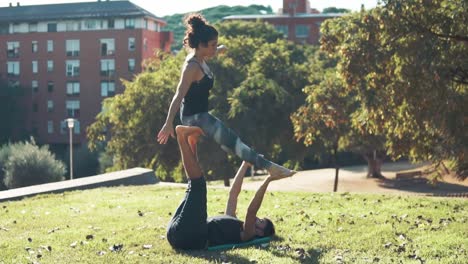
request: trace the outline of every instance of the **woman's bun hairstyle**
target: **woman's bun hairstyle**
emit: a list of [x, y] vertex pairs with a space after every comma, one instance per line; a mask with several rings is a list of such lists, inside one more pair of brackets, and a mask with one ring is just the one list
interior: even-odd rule
[[183, 42], [184, 46], [189, 47], [194, 49], [198, 47], [199, 44], [207, 45], [208, 41], [218, 38], [218, 34], [217, 30], [212, 26], [208, 24], [204, 17], [200, 13], [190, 14], [186, 15], [184, 19], [184, 23], [186, 27], [185, 38], [184, 36]]

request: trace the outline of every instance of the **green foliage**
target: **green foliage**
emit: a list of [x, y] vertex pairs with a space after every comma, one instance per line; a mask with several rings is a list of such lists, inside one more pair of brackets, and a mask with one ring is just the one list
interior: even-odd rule
[[[223, 5], [218, 6], [201, 10], [194, 10], [194, 12], [198, 12], [202, 14], [206, 18], [209, 23], [214, 24], [221, 21], [223, 17], [233, 15], [261, 14], [272, 14], [273, 12], [270, 6], [266, 7], [261, 5], [239, 6], [233, 6], [231, 7]], [[184, 16], [187, 14], [174, 14], [174, 15], [162, 17], [167, 23], [165, 30], [173, 32], [174, 36], [174, 42], [172, 46], [172, 50], [180, 50], [183, 45], [183, 38], [185, 34], [185, 26], [183, 23]]]
[[20, 100], [24, 97], [25, 91], [23, 87], [19, 86], [20, 87], [14, 86], [2, 79], [0, 79], [0, 120], [2, 120], [2, 124], [0, 127], [0, 144], [2, 144], [12, 140], [18, 140], [22, 139], [18, 135], [22, 133], [24, 129], [23, 124], [24, 116], [24, 112], [20, 104]]
[[[91, 152], [86, 145], [81, 145], [83, 146], [73, 148], [73, 178], [79, 178], [89, 176], [93, 176], [99, 174], [100, 170], [99, 155], [100, 155], [98, 150]], [[69, 163], [70, 159], [69, 148], [68, 148], [65, 154], [64, 160], [67, 164], [69, 169]]]
[[[209, 98], [212, 113], [237, 132], [246, 144], [253, 146], [257, 151], [279, 162], [289, 161], [299, 168], [306, 151], [302, 144], [291, 142], [293, 135], [291, 122], [289, 116], [304, 100], [301, 89], [307, 84], [308, 64], [307, 56], [312, 53], [309, 47], [296, 45], [270, 36], [278, 36], [276, 31], [272, 26], [261, 23], [231, 22], [219, 25], [221, 32], [230, 32], [229, 37], [221, 36], [220, 42], [227, 43], [228, 49], [226, 53], [211, 60], [209, 64], [215, 75], [215, 83]], [[181, 51], [176, 57], [157, 53], [156, 59], [147, 65], [146, 71], [138, 75], [133, 82], [125, 82], [125, 92], [105, 101], [103, 112], [98, 115], [96, 121], [87, 131], [91, 149], [95, 148], [103, 141], [108, 141], [106, 151], [113, 159], [113, 166], [107, 170], [116, 170], [138, 166], [154, 169], [158, 177], [164, 180], [184, 181], [176, 140], [171, 140], [165, 145], [159, 145], [155, 140], [157, 132], [164, 124], [169, 106], [176, 89], [180, 74], [180, 68], [187, 53]], [[234, 175], [235, 169], [240, 162], [239, 158], [228, 155], [213, 141], [205, 140], [200, 143], [198, 152], [200, 163], [206, 174], [207, 179], [216, 179]], [[250, 34], [256, 38], [243, 35], [244, 29]], [[176, 117], [175, 124], [180, 121]]]
[[326, 8], [324, 8], [322, 12], [322, 13], [326, 14], [327, 13], [350, 13], [351, 11], [352, 10], [342, 8], [330, 7]]
[[[466, 234], [467, 204], [465, 199], [391, 195], [309, 193], [299, 192], [268, 192], [265, 196], [259, 215], [269, 217], [276, 225], [277, 234], [267, 247], [251, 247], [218, 252], [198, 251], [177, 251], [172, 249], [166, 239], [166, 227], [180, 201], [185, 193], [183, 188], [171, 188], [152, 185], [108, 188], [43, 195], [18, 201], [6, 202], [0, 204], [1, 260], [6, 263], [38, 262], [43, 263], [198, 263], [270, 263], [274, 264], [311, 263], [337, 263], [339, 258], [345, 263], [462, 263], [466, 263], [468, 238]], [[229, 191], [219, 188], [208, 188], [208, 215], [213, 216], [224, 210]], [[250, 191], [244, 191], [239, 195], [238, 215], [242, 220], [254, 193]], [[112, 252], [113, 245], [123, 244], [121, 251]]]
[[395, 158], [408, 156], [415, 160], [431, 160], [436, 163], [441, 160], [452, 159], [456, 161], [458, 174], [463, 178], [468, 177], [467, 163], [468, 140], [466, 130], [468, 95], [468, 47], [466, 43], [468, 34], [466, 4], [461, 0], [454, 1], [442, 0], [433, 1], [417, 0], [384, 1], [384, 6], [327, 21], [322, 24], [322, 48], [330, 54], [339, 54], [338, 70], [348, 90], [356, 92], [361, 104], [354, 121], [361, 123], [361, 127], [370, 133], [386, 135], [388, 154]]
[[35, 144], [34, 139], [29, 142], [22, 142], [3, 146], [0, 152], [2, 167], [5, 173], [3, 182], [10, 189], [45, 183], [60, 181], [64, 179], [63, 176], [65, 173], [65, 166], [62, 162], [55, 159], [55, 155], [50, 152], [47, 145], [40, 147]]
[[0, 191], [3, 190], [7, 189], [7, 188], [4, 184], [4, 179], [5, 173], [4, 169], [3, 169], [7, 161], [11, 151], [10, 146], [10, 144], [6, 144], [0, 147]]
[[159, 171], [166, 171], [168, 175], [179, 162], [179, 155], [176, 142], [172, 140], [167, 145], [159, 145], [156, 141], [156, 134], [164, 123], [168, 106], [173, 96], [178, 80], [183, 59], [183, 54], [173, 57], [159, 52], [146, 66], [146, 71], [140, 74], [131, 82], [124, 82], [125, 92], [104, 101], [104, 111], [98, 114], [96, 121], [88, 128], [89, 148], [94, 151], [102, 142], [112, 138], [106, 144], [106, 152], [113, 158], [113, 167], [106, 169], [109, 171], [135, 167], [146, 167]]

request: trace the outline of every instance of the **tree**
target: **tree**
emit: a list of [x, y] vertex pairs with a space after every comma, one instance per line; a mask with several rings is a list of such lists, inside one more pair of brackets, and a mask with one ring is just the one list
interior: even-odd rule
[[89, 140], [89, 147], [91, 151], [95, 150], [105, 143], [107, 154], [113, 157], [114, 165], [107, 170], [118, 170], [141, 166], [154, 169], [159, 177], [164, 180], [182, 179], [182, 175], [174, 175], [173, 168], [179, 164], [179, 155], [177, 146], [174, 140], [165, 145], [159, 145], [156, 141], [156, 133], [162, 126], [166, 118], [168, 104], [171, 100], [180, 75], [180, 66], [183, 60], [183, 53], [175, 57], [159, 52], [154, 58], [145, 65], [146, 70], [140, 74], [132, 82], [124, 81], [125, 89], [124, 94], [119, 94], [112, 98], [104, 100], [104, 110], [96, 116], [96, 122], [86, 129]]
[[[206, 19], [212, 24], [221, 22], [223, 17], [234, 15], [241, 15], [270, 14], [274, 14], [270, 6], [266, 7], [261, 5], [237, 6], [231, 6], [221, 5], [218, 6], [197, 11], [203, 14]], [[183, 23], [183, 19], [186, 14], [176, 14], [172, 15], [163, 17], [167, 22], [165, 29], [174, 33], [174, 45], [172, 45], [172, 50], [178, 50], [182, 49], [182, 43], [185, 32], [185, 27]]]
[[350, 13], [351, 11], [352, 10], [342, 8], [330, 7], [326, 8], [324, 8], [322, 12], [323, 13]]
[[[211, 60], [209, 64], [215, 75], [215, 83], [210, 96], [210, 104], [211, 112], [239, 134], [244, 141], [266, 156], [280, 162], [288, 162], [292, 165], [301, 166], [299, 161], [305, 154], [305, 147], [300, 144], [292, 142], [292, 125], [288, 115], [304, 102], [301, 89], [307, 84], [307, 56], [310, 52], [308, 47], [302, 47], [276, 38], [281, 36], [272, 26], [265, 23], [230, 22], [217, 25], [221, 34], [219, 43], [227, 43], [228, 51], [223, 55]], [[145, 71], [137, 76], [134, 81], [124, 83], [126, 88], [124, 93], [104, 101], [104, 111], [97, 116], [96, 121], [88, 130], [91, 151], [102, 141], [107, 141], [106, 153], [113, 157], [114, 163], [112, 170], [141, 166], [152, 168], [161, 179], [183, 181], [183, 172], [179, 159], [179, 154], [176, 142], [171, 139], [167, 145], [158, 145], [155, 139], [156, 134], [164, 124], [168, 108], [180, 77], [180, 68], [187, 53], [181, 52], [177, 56], [161, 55], [147, 66]], [[240, 164], [240, 160], [232, 155], [228, 155], [214, 142], [206, 140], [199, 144], [199, 159], [208, 179], [225, 179], [225, 185], [229, 184], [229, 177], [234, 175], [236, 165]], [[256, 37], [245, 36], [244, 32]], [[223, 32], [231, 32], [224, 36]]]
[[336, 56], [330, 56], [322, 51], [316, 51], [311, 58], [311, 66], [309, 80], [310, 84], [304, 90], [305, 95], [307, 96], [305, 104], [300, 107], [296, 112], [291, 115], [294, 126], [295, 137], [298, 141], [302, 141], [306, 146], [317, 145], [322, 145], [326, 151], [332, 154], [334, 165], [336, 169], [335, 191], [338, 178], [338, 173], [340, 165], [338, 159], [338, 151], [343, 150], [347, 150], [362, 155], [368, 163], [368, 177], [382, 177], [381, 172], [381, 166], [383, 161], [384, 139], [380, 136], [370, 134], [361, 128], [361, 122], [355, 114], [359, 106], [359, 101], [354, 91], [349, 92], [343, 81], [337, 73], [336, 65], [338, 60]]
[[9, 141], [21, 139], [18, 136], [18, 132], [22, 132], [23, 127], [21, 125], [23, 121], [23, 117], [24, 113], [20, 104], [21, 99], [24, 95], [24, 88], [5, 81], [0, 78], [0, 120], [2, 120], [2, 124], [0, 127], [0, 144], [5, 143]]
[[338, 70], [348, 90], [356, 92], [361, 104], [356, 115], [358, 119], [363, 121], [362, 128], [371, 133], [385, 135], [387, 151], [393, 158], [408, 156], [414, 160], [432, 160], [436, 165], [447, 159], [455, 161], [457, 174], [464, 179], [468, 174], [468, 163], [467, 159], [468, 145], [468, 138], [465, 125], [467, 119], [468, 94], [468, 36], [466, 4], [460, 0], [455, 1], [441, 0], [430, 1], [422, 0], [401, 0], [387, 1], [383, 0], [383, 6], [330, 20], [322, 24], [322, 48], [330, 54], [339, 54]]

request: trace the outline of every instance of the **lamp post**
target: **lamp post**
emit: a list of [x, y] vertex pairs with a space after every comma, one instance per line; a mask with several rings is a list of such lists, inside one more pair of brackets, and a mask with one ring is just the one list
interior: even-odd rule
[[70, 118], [66, 119], [66, 120], [69, 130], [69, 135], [70, 153], [70, 180], [74, 179], [73, 178], [73, 162], [72, 137], [74, 125], [75, 120], [73, 118]]

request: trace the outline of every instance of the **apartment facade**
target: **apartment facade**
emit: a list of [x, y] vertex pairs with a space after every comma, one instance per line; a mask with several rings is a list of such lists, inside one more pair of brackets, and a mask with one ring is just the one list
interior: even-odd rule
[[161, 31], [166, 22], [129, 1], [98, 1], [77, 3], [28, 6], [12, 5], [0, 9], [0, 77], [11, 85], [23, 87], [27, 91], [22, 104], [26, 117], [24, 125], [39, 143], [56, 144], [68, 143], [68, 128], [64, 119], [72, 118], [76, 120], [74, 130], [74, 143], [86, 143], [86, 127], [90, 125], [101, 110], [103, 100], [122, 92], [124, 88], [120, 79], [131, 80], [134, 75], [142, 71], [141, 62], [151, 57], [156, 49], [169, 51], [173, 38], [172, 33]]
[[299, 44], [308, 44], [315, 45], [319, 44], [320, 34], [320, 24], [327, 19], [338, 17], [343, 14], [323, 14], [314, 8], [310, 8], [310, 4], [308, 0], [283, 0], [283, 7], [277, 14], [269, 15], [236, 15], [224, 17], [223, 20], [229, 21], [230, 20], [236, 20], [255, 21], [260, 20], [274, 25], [278, 31], [282, 32], [285, 38]]

